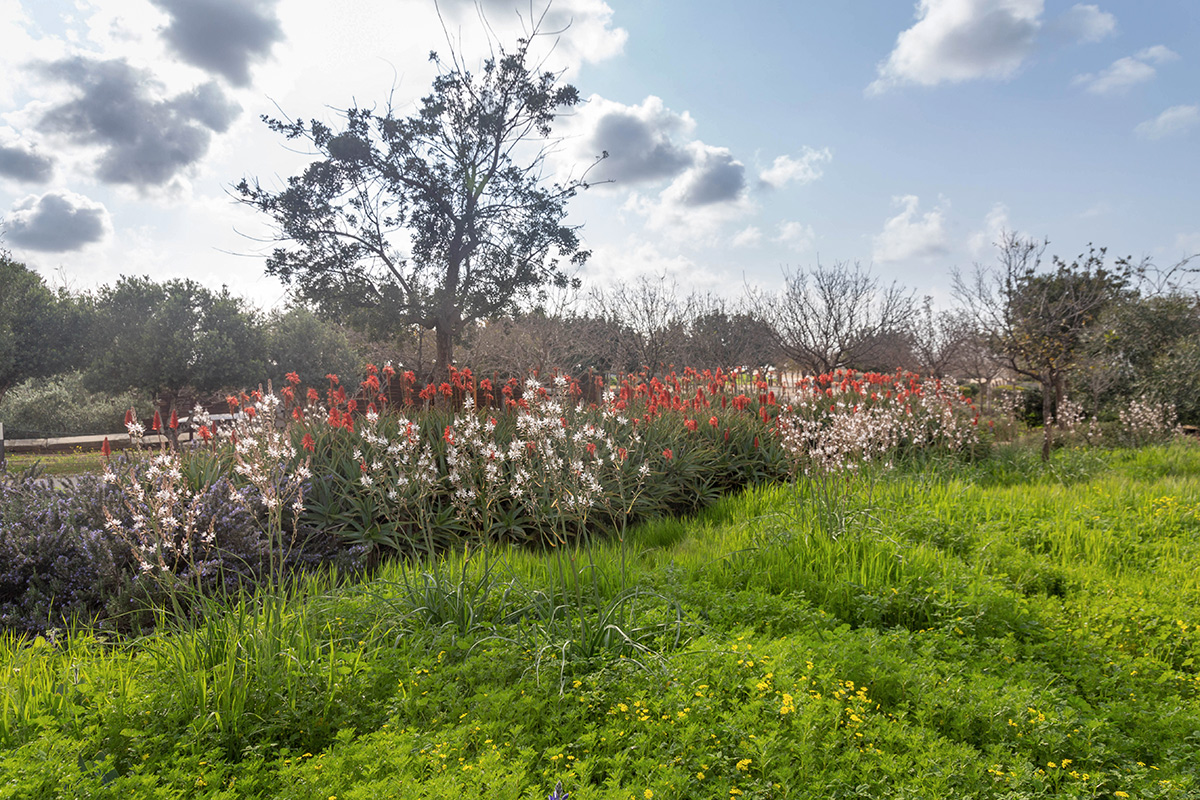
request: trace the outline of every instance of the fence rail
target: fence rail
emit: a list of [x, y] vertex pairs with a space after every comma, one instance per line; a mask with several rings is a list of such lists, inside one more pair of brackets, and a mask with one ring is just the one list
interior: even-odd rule
[[[114, 450], [126, 449], [133, 446], [128, 433], [50, 438], [5, 439], [4, 426], [0, 422], [0, 463], [4, 462], [5, 453], [46, 453], [67, 452], [78, 449], [85, 451], [99, 451], [105, 439], [109, 440], [110, 447]], [[143, 446], [156, 447], [169, 442], [168, 438], [160, 434], [149, 434], [142, 438]], [[191, 433], [180, 433], [177, 439], [181, 442], [191, 441]]]

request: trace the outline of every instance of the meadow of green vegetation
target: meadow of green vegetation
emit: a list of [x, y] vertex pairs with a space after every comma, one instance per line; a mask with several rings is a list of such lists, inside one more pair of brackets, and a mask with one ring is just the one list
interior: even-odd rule
[[103, 460], [99, 452], [65, 452], [63, 453], [11, 453], [6, 456], [6, 468], [13, 473], [23, 472], [36, 466], [40, 474], [46, 476], [58, 476], [76, 475], [97, 471], [103, 467]]
[[545, 798], [558, 781], [571, 798], [1144, 798], [1200, 796], [1200, 447], [1180, 442], [1142, 450], [1059, 450], [1047, 466], [1025, 447], [1003, 447], [976, 465], [933, 458], [918, 466], [746, 490], [689, 519], [658, 520], [629, 530], [623, 540], [545, 552], [496, 548], [471, 551], [418, 565], [388, 564], [370, 582], [341, 585], [321, 579], [209, 610], [195, 623], [165, 618], [153, 636], [109, 642], [79, 631], [24, 644], [11, 635], [0, 642], [0, 797]]

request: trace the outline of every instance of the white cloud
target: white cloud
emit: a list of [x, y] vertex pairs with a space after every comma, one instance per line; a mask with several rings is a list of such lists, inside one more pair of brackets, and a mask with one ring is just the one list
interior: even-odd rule
[[799, 252], [805, 252], [811, 250], [815, 240], [815, 234], [811, 225], [806, 225], [797, 221], [787, 221], [779, 224], [778, 233], [774, 240], [778, 243], [783, 244]]
[[1150, 62], [1161, 64], [1178, 58], [1177, 54], [1162, 45], [1157, 45], [1141, 51], [1134, 56], [1120, 58], [1112, 63], [1109, 67], [1097, 74], [1080, 74], [1072, 82], [1077, 85], [1084, 85], [1087, 91], [1094, 94], [1121, 93], [1138, 84], [1146, 82], [1154, 78], [1157, 72]]
[[1000, 241], [1002, 232], [1013, 230], [1008, 215], [1007, 205], [997, 202], [985, 217], [983, 229], [971, 233], [967, 241], [968, 248], [973, 256], [980, 257], [996, 243]]
[[19, 97], [29, 92], [28, 78], [23, 74], [25, 65], [36, 60], [51, 60], [62, 57], [68, 51], [64, 42], [52, 37], [42, 36], [19, 0], [0, 0], [0, 92], [0, 107], [10, 109]]
[[555, 159], [561, 170], [568, 172], [590, 164], [604, 152], [609, 155], [587, 175], [589, 181], [613, 181], [613, 188], [623, 188], [631, 184], [660, 182], [676, 177], [693, 164], [694, 156], [688, 149], [686, 140], [695, 129], [695, 122], [687, 112], [678, 113], [666, 108], [660, 98], [650, 95], [640, 104], [631, 106], [593, 95], [557, 130], [569, 143]]
[[716, 204], [736, 202], [743, 195], [747, 187], [744, 164], [735, 159], [728, 148], [711, 146], [697, 141], [688, 145], [693, 157], [692, 163], [663, 193], [664, 198], [677, 205], [695, 208]]
[[648, 229], [658, 231], [677, 242], [693, 244], [715, 244], [721, 237], [721, 229], [728, 223], [754, 211], [756, 206], [748, 199], [744, 165], [735, 159], [727, 148], [715, 147], [694, 140], [687, 145], [693, 163], [654, 198], [632, 191], [621, 210], [642, 217]]
[[732, 281], [688, 257], [676, 252], [665, 254], [653, 243], [632, 236], [623, 243], [597, 245], [583, 270], [587, 285], [604, 288], [623, 284], [627, 285], [647, 276], [664, 276], [668, 283], [675, 282], [684, 287], [684, 293], [718, 290], [729, 285]]
[[1143, 122], [1136, 126], [1135, 133], [1144, 138], [1155, 140], [1184, 133], [1200, 124], [1200, 105], [1177, 105], [1166, 109], [1158, 117]]
[[776, 157], [771, 167], [761, 172], [759, 178], [762, 183], [773, 188], [781, 188], [792, 181], [803, 185], [820, 179], [823, 175], [822, 165], [832, 160], [832, 152], [828, 147], [816, 150], [806, 146], [798, 160], [786, 154]]
[[60, 253], [78, 250], [106, 239], [111, 235], [112, 229], [109, 213], [104, 205], [69, 191], [52, 191], [38, 196], [30, 195], [18, 202], [12, 211], [0, 224], [12, 245], [20, 249], [43, 252]]
[[919, 212], [919, 198], [913, 194], [894, 198], [893, 203], [902, 206], [902, 212], [887, 220], [881, 233], [873, 238], [873, 260], [882, 263], [900, 261], [916, 258], [927, 258], [946, 253], [948, 249], [944, 212], [944, 201], [932, 210], [923, 214]]
[[1102, 11], [1098, 6], [1089, 4], [1076, 4], [1059, 18], [1059, 25], [1069, 32], [1077, 41], [1092, 43], [1101, 41], [1115, 33], [1117, 28], [1115, 15]]
[[1195, 255], [1200, 255], [1200, 232], [1192, 233], [1181, 233], [1176, 236], [1175, 243], [1175, 248], [1181, 253], [1183, 258]]
[[1180, 59], [1179, 55], [1163, 45], [1155, 45], [1144, 49], [1135, 55], [1136, 57], [1144, 61], [1153, 61], [1156, 63], [1161, 64]]
[[751, 225], [738, 232], [733, 238], [731, 244], [735, 247], [754, 247], [760, 245], [763, 239], [763, 233], [761, 229], [755, 226]]
[[[601, 0], [557, 0], [552, 4], [541, 2], [532, 4], [527, 0], [443, 0], [440, 7], [447, 16], [447, 21], [455, 36], [466, 35], [475, 40], [481, 38], [478, 33], [482, 27], [479, 20], [480, 10], [502, 43], [508, 44], [538, 25], [543, 37], [534, 52], [547, 56], [546, 68], [574, 73], [584, 63], [597, 63], [621, 54], [629, 34], [622, 28], [612, 26], [613, 9]], [[469, 47], [480, 45], [478, 41], [466, 42]]]
[[983, 78], [1004, 79], [1014, 74], [1029, 53], [1041, 24], [1044, 0], [919, 0], [916, 24], [900, 33], [890, 57], [878, 67], [878, 79], [868, 86], [868, 93], [880, 93], [896, 85], [909, 84], [932, 86], [946, 82], [959, 82]]

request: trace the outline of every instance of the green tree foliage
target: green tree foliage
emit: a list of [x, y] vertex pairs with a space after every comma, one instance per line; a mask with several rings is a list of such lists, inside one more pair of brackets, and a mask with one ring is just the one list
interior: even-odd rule
[[145, 277], [124, 277], [112, 286], [104, 286], [95, 296], [97, 347], [87, 371], [87, 383], [94, 389], [119, 393], [133, 387], [159, 399], [163, 403], [258, 383], [266, 374], [266, 342], [261, 318], [241, 299], [224, 290], [217, 294], [190, 280], [171, 280], [160, 284]]
[[1042, 271], [1042, 256], [1047, 245], [1006, 232], [999, 244], [999, 264], [990, 270], [978, 266], [971, 282], [955, 274], [955, 293], [964, 302], [991, 349], [1007, 369], [1041, 385], [1044, 426], [1043, 459], [1050, 458], [1053, 410], [1064, 397], [1067, 377], [1083, 354], [1085, 338], [1103, 312], [1130, 295], [1130, 283], [1137, 270], [1128, 258], [1117, 260], [1111, 269], [1105, 265], [1106, 250], [1092, 248], [1069, 263], [1054, 255], [1050, 271]]
[[149, 402], [129, 392], [115, 394], [89, 391], [79, 370], [72, 370], [44, 378], [30, 378], [12, 387], [0, 402], [0, 422], [4, 422], [6, 438], [37, 438], [104, 434], [123, 431], [123, 418], [129, 407], [136, 407], [140, 418], [147, 419], [152, 410]]
[[1156, 363], [1169, 356], [1177, 342], [1200, 333], [1200, 315], [1194, 301], [1181, 293], [1154, 296], [1133, 295], [1107, 308], [1088, 333], [1084, 345], [1084, 354], [1070, 376], [1074, 393], [1084, 394], [1090, 404], [1098, 408], [1127, 400], [1134, 395], [1146, 392]]
[[55, 293], [48, 288], [38, 274], [16, 260], [7, 251], [0, 251], [0, 398], [11, 387], [29, 378], [47, 376], [78, 364], [85, 335], [86, 306], [65, 292]]
[[271, 314], [267, 322], [267, 351], [270, 376], [279, 386], [288, 372], [296, 372], [304, 384], [312, 386], [323, 385], [327, 374], [331, 373], [346, 377], [358, 375], [363, 359], [356, 351], [349, 337], [338, 325], [321, 319], [309, 309], [300, 306]]
[[310, 144], [319, 158], [277, 192], [245, 179], [235, 186], [243, 201], [265, 213], [275, 224], [281, 245], [267, 260], [267, 272], [298, 288], [301, 297], [328, 312], [346, 314], [367, 309], [391, 321], [396, 329], [415, 324], [436, 332], [436, 368], [443, 371], [452, 360], [454, 343], [467, 323], [502, 314], [547, 285], [564, 286], [570, 282], [560, 263], [582, 264], [587, 258], [574, 228], [564, 224], [567, 201], [587, 185], [581, 179], [547, 185], [542, 178], [547, 145], [557, 114], [579, 103], [578, 90], [530, 64], [529, 49], [537, 30], [510, 53], [501, 47], [477, 75], [467, 71], [455, 56], [449, 64], [430, 54], [439, 71], [431, 91], [408, 118], [355, 106], [343, 112], [344, 125], [339, 131], [322, 122], [263, 119], [275, 133]]

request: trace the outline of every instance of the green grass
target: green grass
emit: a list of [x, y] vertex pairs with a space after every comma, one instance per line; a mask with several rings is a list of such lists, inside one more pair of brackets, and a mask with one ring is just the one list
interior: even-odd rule
[[572, 798], [1183, 798], [1200, 794], [1200, 448], [1182, 444], [1139, 451], [1059, 451], [1046, 467], [1024, 449], [1003, 450], [975, 466], [940, 462], [839, 483], [761, 487], [722, 501], [692, 520], [659, 520], [628, 532], [624, 540], [559, 551], [476, 550], [421, 564], [389, 564], [368, 583], [346, 587], [314, 580], [286, 591], [211, 607], [197, 624], [164, 624], [152, 638], [111, 643], [77, 631], [59, 643], [0, 640], [0, 797], [544, 798], [560, 779]]
[[68, 452], [43, 454], [21, 453], [6, 453], [6, 469], [11, 473], [24, 472], [36, 464], [42, 470], [42, 474], [49, 476], [67, 476], [99, 471], [103, 465], [103, 456], [98, 452]]

